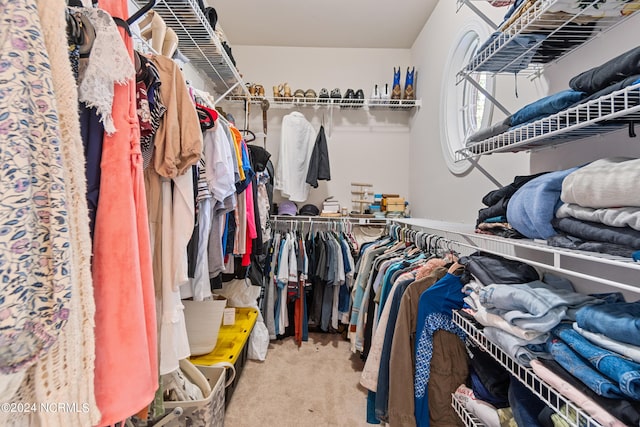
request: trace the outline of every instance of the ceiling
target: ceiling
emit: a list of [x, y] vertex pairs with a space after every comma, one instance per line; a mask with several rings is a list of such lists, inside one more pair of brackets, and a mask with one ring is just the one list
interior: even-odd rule
[[433, 10], [438, 0], [396, 0], [392, 2], [381, 0], [259, 0], [248, 1], [227, 0], [204, 0], [214, 6], [218, 15], [218, 21], [231, 45], [362, 48], [410, 48]]

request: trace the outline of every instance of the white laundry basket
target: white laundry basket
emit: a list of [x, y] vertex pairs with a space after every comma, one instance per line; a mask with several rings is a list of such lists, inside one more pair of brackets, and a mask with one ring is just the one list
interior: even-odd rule
[[224, 427], [225, 405], [225, 383], [226, 371], [225, 367], [230, 367], [233, 371], [233, 366], [227, 363], [223, 366], [197, 367], [187, 360], [180, 360], [180, 367], [185, 375], [189, 377], [191, 381], [200, 387], [206, 397], [202, 400], [184, 401], [165, 401], [164, 405], [167, 412], [175, 408], [181, 408], [183, 412], [179, 415], [170, 415], [171, 419], [164, 425], [170, 427]]

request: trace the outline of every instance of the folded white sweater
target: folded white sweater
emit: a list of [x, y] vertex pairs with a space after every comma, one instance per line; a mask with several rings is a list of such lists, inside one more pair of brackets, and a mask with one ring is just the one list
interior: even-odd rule
[[640, 159], [618, 157], [599, 159], [587, 165], [568, 175], [564, 180], [562, 186], [561, 200], [566, 203], [575, 204], [585, 207], [600, 208], [640, 207], [640, 192], [636, 191], [638, 183], [640, 183]]

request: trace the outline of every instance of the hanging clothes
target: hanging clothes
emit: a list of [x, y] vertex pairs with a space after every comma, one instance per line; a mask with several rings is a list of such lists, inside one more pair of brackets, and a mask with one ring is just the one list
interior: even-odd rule
[[[100, 194], [95, 229], [93, 273], [96, 308], [96, 348], [113, 350], [96, 352], [94, 387], [101, 416], [100, 425], [114, 424], [139, 411], [152, 401], [158, 386], [157, 331], [147, 208], [143, 181], [138, 122], [136, 113], [134, 76], [132, 72], [126, 85], [115, 85], [112, 115], [116, 133], [105, 133], [102, 156]], [[101, 1], [101, 7], [112, 16], [128, 18], [128, 2], [124, 0]], [[120, 30], [125, 47], [119, 62], [128, 61], [133, 72], [132, 41]]]
[[281, 191], [283, 196], [294, 202], [303, 202], [307, 200], [310, 186], [306, 182], [306, 178], [309, 168], [309, 163], [314, 146], [315, 132], [312, 126], [300, 112], [293, 112], [283, 117], [279, 156], [276, 171], [274, 188]]
[[324, 180], [328, 181], [331, 179], [330, 168], [329, 155], [326, 137], [324, 129], [324, 126], [321, 126], [316, 138], [310, 160], [309, 161], [309, 166], [306, 177], [306, 183], [310, 185], [314, 188], [318, 188], [318, 180]]

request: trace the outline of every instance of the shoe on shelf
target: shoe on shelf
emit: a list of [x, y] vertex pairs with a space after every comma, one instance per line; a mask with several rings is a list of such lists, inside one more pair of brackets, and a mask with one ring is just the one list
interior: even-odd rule
[[355, 92], [351, 89], [347, 89], [342, 99], [342, 104], [345, 104], [345, 108], [352, 108], [354, 104], [355, 96]]
[[415, 66], [410, 70], [408, 67], [407, 70], [405, 82], [404, 99], [409, 100], [414, 100], [415, 98], [414, 86]]
[[379, 89], [377, 84], [375, 84], [373, 89], [370, 100], [370, 104], [373, 105], [374, 105], [380, 102], [381, 96]]
[[254, 87], [255, 95], [251, 95], [254, 96], [255, 96], [263, 98], [265, 97], [265, 90], [263, 86], [259, 84], [255, 84]]
[[318, 102], [322, 103], [326, 103], [330, 97], [328, 90], [326, 88], [322, 88], [319, 93], [318, 100]]
[[291, 89], [288, 84], [289, 83], [284, 83], [283, 86], [283, 98], [285, 98], [285, 100], [291, 100], [293, 97], [291, 90]]
[[364, 93], [362, 89], [358, 89], [355, 93], [354, 97], [356, 105], [357, 108], [361, 107], [364, 103], [364, 99], [365, 99]]
[[339, 103], [342, 98], [341, 92], [339, 88], [336, 88], [331, 91], [330, 96], [334, 103], [336, 102]]
[[400, 81], [400, 67], [396, 70], [395, 66], [394, 68], [394, 75], [392, 87], [391, 98], [393, 100], [398, 100], [402, 98], [402, 91]]
[[278, 101], [281, 100], [282, 96], [283, 86], [281, 85], [277, 85], [279, 86], [273, 86], [273, 97], [274, 101]]
[[385, 84], [383, 89], [381, 88], [382, 89], [380, 95], [380, 103], [389, 103], [390, 97], [391, 97], [390, 94], [389, 85], [387, 84]]
[[245, 83], [246, 86], [249, 93], [252, 97], [255, 96], [256, 96], [256, 87], [254, 84], [250, 83]]
[[304, 94], [306, 102], [311, 103], [315, 103], [317, 100], [317, 96], [316, 92], [312, 89], [308, 89]]

